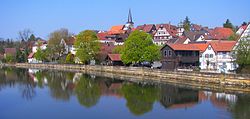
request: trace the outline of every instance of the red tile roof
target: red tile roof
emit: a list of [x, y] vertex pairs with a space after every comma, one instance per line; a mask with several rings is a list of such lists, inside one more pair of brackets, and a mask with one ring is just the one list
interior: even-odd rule
[[115, 34], [121, 34], [126, 32], [123, 30], [124, 25], [118, 25], [116, 26], [112, 26], [109, 32], [110, 35]]
[[220, 40], [221, 39], [222, 40], [226, 40], [235, 32], [231, 31], [233, 30], [229, 28], [217, 27], [215, 29], [210, 31], [210, 35], [211, 35], [213, 39]]
[[108, 36], [108, 32], [100, 32], [102, 33], [98, 33], [97, 36], [99, 39], [100, 40], [106, 40], [107, 39], [106, 36]]
[[136, 30], [141, 30], [147, 33], [151, 32], [153, 29], [155, 25], [153, 24], [145, 24], [143, 25], [137, 26]]
[[67, 45], [74, 45], [74, 44], [76, 40], [77, 39], [73, 36], [71, 37], [70, 37], [65, 41]]
[[204, 52], [207, 48], [209, 44], [207, 43], [199, 43], [195, 44], [192, 44], [199, 48], [200, 52]]
[[113, 61], [121, 61], [121, 59], [120, 54], [108, 54], [108, 57]]
[[189, 51], [200, 51], [200, 49], [196, 46], [192, 44], [166, 44], [174, 50], [178, 50]]
[[17, 55], [16, 54], [16, 48], [5, 48], [4, 51], [5, 49], [5, 54]]
[[213, 48], [216, 52], [223, 51], [227, 51], [228, 52], [232, 51], [232, 50], [236, 43], [236, 41], [212, 41], [210, 42], [209, 42]]

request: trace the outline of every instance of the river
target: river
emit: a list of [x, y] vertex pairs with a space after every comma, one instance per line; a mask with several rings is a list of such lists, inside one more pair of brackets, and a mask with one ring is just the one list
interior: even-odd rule
[[136, 82], [132, 82], [108, 78], [76, 72], [70, 72], [51, 70], [26, 69], [5, 67], [0, 69], [0, 119], [70, 119], [78, 119], [82, 118], [91, 119], [164, 119], [168, 118], [173, 119], [248, 119], [250, 116], [250, 94], [244, 93], [227, 93], [220, 91], [214, 91], [191, 88], [185, 88], [182, 86], [171, 84]]

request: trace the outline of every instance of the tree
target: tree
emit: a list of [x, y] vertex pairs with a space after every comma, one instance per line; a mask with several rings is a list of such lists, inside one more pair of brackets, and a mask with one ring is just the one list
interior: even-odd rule
[[119, 45], [115, 47], [112, 51], [112, 53], [117, 54], [121, 54], [124, 49], [124, 45]]
[[23, 42], [24, 41], [28, 41], [28, 40], [30, 37], [32, 33], [33, 32], [29, 29], [25, 29], [23, 30], [18, 32], [20, 40]]
[[191, 23], [187, 15], [183, 23], [183, 28], [184, 26], [185, 31], [190, 31]]
[[239, 36], [235, 33], [233, 33], [233, 34], [229, 36], [228, 40], [232, 41], [236, 41]]
[[247, 25], [247, 22], [243, 22], [242, 25], [243, 26]]
[[65, 63], [73, 64], [74, 62], [74, 58], [73, 54], [69, 53], [66, 57], [66, 59]]
[[45, 56], [44, 51], [42, 51], [40, 47], [38, 47], [37, 51], [34, 56], [35, 59], [39, 61], [44, 61], [45, 60]]
[[160, 59], [160, 51], [156, 45], [152, 43], [152, 37], [148, 34], [142, 31], [137, 30], [133, 32], [132, 32], [128, 38], [125, 42], [124, 45], [124, 49], [122, 52], [121, 56], [122, 60], [125, 64], [136, 63], [140, 63], [144, 61], [149, 61], [149, 62]]
[[233, 30], [234, 30], [234, 26], [233, 25], [228, 18], [225, 23], [223, 25], [224, 28], [229, 28]]
[[90, 62], [89, 61], [94, 59], [99, 52], [100, 50], [100, 45], [98, 41], [98, 39], [96, 33], [90, 30], [86, 30], [81, 32], [77, 35], [75, 44], [76, 50], [76, 56], [79, 61], [79, 62], [84, 63]]
[[5, 58], [5, 61], [8, 63], [14, 63], [16, 60], [14, 56], [10, 54], [7, 54]]
[[36, 39], [35, 35], [33, 34], [31, 34], [28, 40], [29, 41], [35, 41]]
[[236, 53], [235, 51], [236, 55], [236, 61], [239, 66], [240, 70], [244, 69], [245, 67], [250, 66], [250, 41], [246, 39], [248, 39], [247, 37], [245, 38], [240, 40], [240, 41], [237, 47], [236, 48]]
[[68, 29], [63, 28], [58, 30], [57, 30], [51, 33], [50, 32], [48, 43], [48, 49], [49, 47], [53, 54], [52, 54], [55, 59], [59, 59], [60, 55], [61, 57], [62, 55], [65, 51], [65, 45], [61, 43], [62, 39], [65, 41], [67, 40], [70, 35], [70, 32], [69, 34]]

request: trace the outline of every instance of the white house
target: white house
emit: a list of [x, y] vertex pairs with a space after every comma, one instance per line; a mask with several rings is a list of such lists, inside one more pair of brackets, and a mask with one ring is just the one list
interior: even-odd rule
[[200, 62], [200, 68], [203, 70], [212, 70], [218, 72], [223, 72], [228, 73], [229, 71], [233, 71], [237, 69], [237, 64], [233, 61], [235, 61], [235, 58], [233, 56], [233, 48], [236, 42], [234, 41], [211, 41], [213, 42], [209, 42], [206, 44], [194, 44], [200, 49], [201, 53], [199, 60]]
[[28, 63], [40, 63], [43, 61], [39, 61], [34, 58], [34, 54], [37, 52], [38, 48], [41, 48], [41, 50], [45, 50], [47, 47], [47, 41], [43, 40], [39, 40], [35, 42], [32, 47], [32, 52], [29, 54], [28, 59]]
[[155, 34], [154, 33], [154, 37], [153, 42], [157, 45], [163, 45], [167, 43], [167, 41], [177, 36], [178, 35], [177, 28], [178, 27], [168, 24], [163, 24], [159, 25], [159, 26]]

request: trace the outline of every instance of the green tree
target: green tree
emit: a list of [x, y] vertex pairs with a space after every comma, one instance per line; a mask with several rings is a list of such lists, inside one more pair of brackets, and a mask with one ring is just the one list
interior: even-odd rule
[[125, 40], [124, 46], [124, 50], [123, 50], [121, 55], [122, 61], [126, 64], [135, 63], [139, 63], [145, 61], [149, 61], [149, 62], [157, 60], [160, 58], [160, 51], [156, 45], [152, 43], [152, 37], [148, 34], [142, 31], [137, 30], [133, 32], [132, 32], [126, 41]]
[[35, 41], [36, 39], [35, 35], [33, 34], [31, 34], [28, 40], [29, 41]]
[[185, 31], [190, 31], [191, 25], [191, 23], [188, 17], [187, 15], [183, 23], [183, 28], [184, 26]]
[[85, 75], [83, 75], [80, 79], [80, 80], [77, 84], [75, 90], [75, 92], [77, 96], [79, 103], [84, 106], [88, 108], [89, 108], [97, 104], [100, 98], [101, 94], [101, 90], [97, 82], [96, 81], [91, 79]]
[[250, 41], [246, 39], [250, 38], [248, 37], [242, 39], [241, 40], [236, 48], [236, 53], [235, 51], [236, 55], [236, 61], [239, 66], [240, 71], [241, 70], [245, 68], [246, 67], [250, 66], [250, 46], [249, 48], [250, 44]]
[[239, 36], [235, 33], [231, 34], [233, 35], [229, 35], [231, 36], [227, 39], [231, 41], [236, 41], [238, 37], [239, 39]]
[[138, 116], [151, 111], [153, 107], [154, 102], [158, 100], [159, 100], [159, 88], [153, 86], [147, 85], [144, 86], [136, 84], [124, 84], [122, 88], [122, 93], [123, 93], [125, 98], [127, 101], [126, 105], [132, 113]]
[[228, 18], [225, 23], [223, 25], [224, 28], [229, 28], [233, 30], [234, 30], [234, 26], [233, 25]]
[[53, 52], [51, 52], [52, 54], [50, 55], [53, 55], [54, 59], [59, 59], [60, 55], [61, 57], [62, 55], [65, 51], [65, 44], [61, 43], [62, 39], [65, 41], [66, 41], [71, 34], [69, 33], [68, 29], [63, 28], [58, 30], [57, 30], [51, 33], [50, 32], [48, 43], [48, 48]]
[[121, 54], [122, 53], [124, 49], [124, 45], [119, 45], [115, 47], [112, 51], [113, 54]]
[[44, 51], [42, 51], [40, 47], [36, 50], [38, 51], [34, 54], [34, 58], [39, 61], [44, 61], [46, 57], [45, 56]]
[[75, 45], [74, 45], [76, 48], [76, 56], [78, 60], [82, 63], [86, 63], [90, 61], [91, 60], [92, 60], [96, 57], [100, 50], [100, 44], [99, 44], [97, 36], [95, 32], [90, 30], [86, 30], [81, 32], [77, 35]]
[[69, 53], [66, 57], [66, 59], [65, 63], [73, 64], [74, 62], [74, 58], [73, 54]]
[[6, 54], [5, 61], [8, 63], [13, 63], [17, 60], [16, 59], [13, 55], [9, 54]]

